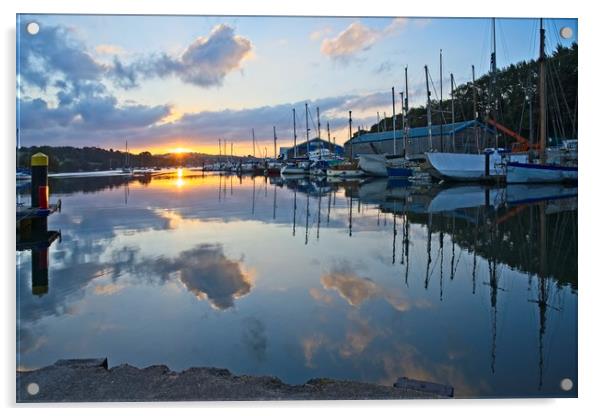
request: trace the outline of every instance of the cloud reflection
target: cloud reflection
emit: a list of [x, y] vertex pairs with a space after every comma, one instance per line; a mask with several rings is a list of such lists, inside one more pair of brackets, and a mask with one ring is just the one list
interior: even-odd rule
[[200, 244], [194, 248], [183, 252], [175, 259], [160, 258], [152, 262], [148, 262], [146, 267], [150, 268], [151, 272], [157, 273], [165, 280], [169, 280], [176, 276], [190, 292], [200, 299], [207, 299], [214, 308], [224, 310], [234, 306], [234, 300], [239, 298], [249, 293], [252, 286], [252, 279], [250, 273], [244, 272], [239, 261], [228, 259], [224, 254], [222, 245], [216, 244]]

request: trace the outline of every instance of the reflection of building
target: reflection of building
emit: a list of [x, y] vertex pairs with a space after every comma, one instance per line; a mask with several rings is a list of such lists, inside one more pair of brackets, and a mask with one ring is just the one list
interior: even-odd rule
[[[452, 151], [475, 152], [479, 149], [494, 146], [494, 131], [477, 120], [431, 126], [431, 137], [428, 127], [417, 127], [409, 129], [407, 156], [411, 158], [419, 159], [424, 158], [424, 152], [433, 149], [439, 151]], [[351, 151], [350, 143], [353, 143], [353, 155], [364, 154], [384, 153], [393, 154], [393, 131], [386, 131], [377, 133], [365, 133], [355, 137], [345, 143], [345, 154], [349, 155]], [[395, 145], [397, 153], [404, 152], [404, 131], [397, 130], [395, 134], [396, 141]]]
[[[344, 150], [342, 146], [337, 145], [332, 142], [330, 143], [326, 140], [315, 138], [309, 141], [309, 152], [316, 151], [322, 149], [329, 149], [331, 152], [343, 156]], [[295, 157], [295, 146], [289, 147], [280, 147], [280, 151], [279, 154], [281, 158], [288, 159]], [[306, 157], [308, 144], [307, 141], [297, 141], [296, 151], [297, 157]]]

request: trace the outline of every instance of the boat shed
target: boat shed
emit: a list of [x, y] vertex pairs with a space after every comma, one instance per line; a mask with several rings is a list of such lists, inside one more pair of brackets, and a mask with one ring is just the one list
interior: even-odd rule
[[[322, 149], [330, 149], [331, 152], [341, 156], [343, 156], [345, 150], [343, 146], [337, 145], [331, 142], [318, 138], [314, 138], [309, 140], [309, 150], [310, 152]], [[280, 147], [279, 155], [281, 159], [291, 159], [295, 157], [295, 149], [294, 145], [289, 147]], [[298, 141], [296, 148], [297, 148], [297, 157], [305, 157], [307, 153], [307, 141]]]
[[[406, 139], [404, 132], [399, 130], [395, 131], [395, 149], [398, 154], [403, 154], [405, 149], [408, 158], [417, 160], [425, 158], [424, 153], [428, 151], [457, 152], [477, 153], [481, 149], [495, 146], [495, 133], [494, 129], [477, 120], [466, 121], [432, 126], [429, 133], [429, 127], [415, 127], [408, 129], [408, 135]], [[394, 154], [393, 135], [393, 130], [377, 133], [365, 133], [354, 137], [345, 143], [345, 154], [349, 157], [351, 153], [351, 148], [353, 143], [353, 154]], [[407, 143], [407, 149], [404, 148]]]

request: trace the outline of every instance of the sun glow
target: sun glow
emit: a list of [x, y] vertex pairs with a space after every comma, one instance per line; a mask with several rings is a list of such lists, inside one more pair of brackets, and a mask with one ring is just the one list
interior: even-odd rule
[[191, 150], [186, 148], [181, 147], [177, 147], [172, 150], [171, 149], [171, 153], [180, 154], [187, 153], [191, 152]]

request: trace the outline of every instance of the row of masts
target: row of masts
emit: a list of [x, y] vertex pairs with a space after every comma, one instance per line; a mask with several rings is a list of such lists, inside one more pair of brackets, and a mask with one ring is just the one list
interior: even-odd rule
[[[540, 119], [539, 124], [539, 141], [540, 157], [542, 161], [545, 156], [547, 118], [546, 113], [545, 69], [545, 31], [543, 27], [543, 19], [540, 19], [539, 88]], [[496, 94], [497, 72], [496, 21], [492, 18], [492, 46], [489, 90], [490, 99], [487, 117], [497, 120], [499, 103]], [[403, 149], [407, 149], [407, 143], [410, 128], [409, 113], [408, 67], [404, 67], [405, 91], [399, 93], [401, 102], [401, 125], [403, 142]], [[433, 150], [433, 112], [431, 98], [432, 91], [431, 86], [432, 80], [427, 64], [424, 68], [426, 87], [427, 113], [427, 126], [429, 146]], [[440, 115], [439, 131], [440, 149], [443, 149], [443, 126], [445, 119], [443, 104], [443, 52], [440, 48], [439, 59], [439, 84], [438, 111]], [[391, 87], [392, 109], [393, 154], [397, 155], [398, 151], [397, 138], [397, 120], [395, 87]], [[475, 75], [475, 66], [471, 65], [472, 85], [473, 116], [476, 121], [479, 117], [477, 102], [477, 89]], [[452, 126], [455, 122], [455, 91], [456, 87], [454, 74], [450, 72], [451, 120]], [[305, 130], [306, 154], [309, 155], [310, 149], [309, 107], [305, 102]], [[297, 135], [297, 120], [296, 109], [293, 107], [293, 141], [294, 157], [298, 158]], [[352, 111], [349, 111], [349, 135], [351, 160], [354, 155], [352, 137]], [[273, 126], [273, 137], [274, 159], [278, 159], [276, 126]], [[321, 131], [320, 110], [317, 106], [317, 138], [321, 140]], [[256, 158], [256, 141], [254, 127], [251, 131], [252, 139], [253, 157]], [[479, 129], [475, 128], [473, 133], [477, 150], [480, 145]], [[333, 149], [330, 132], [330, 124], [327, 123], [329, 149]], [[499, 147], [497, 127], [494, 123], [495, 147]], [[377, 111], [377, 131], [381, 132], [381, 124], [380, 113]], [[453, 149], [455, 149], [455, 132], [453, 128], [450, 134]], [[384, 131], [386, 131], [386, 113], [384, 113]], [[222, 154], [221, 139], [219, 145], [220, 158]], [[230, 156], [233, 157], [233, 144], [231, 143]], [[530, 142], [532, 139], [532, 130], [530, 126]], [[262, 156], [267, 159], [267, 150]], [[224, 154], [226, 148], [224, 139]], [[358, 136], [360, 131], [358, 126]]]

